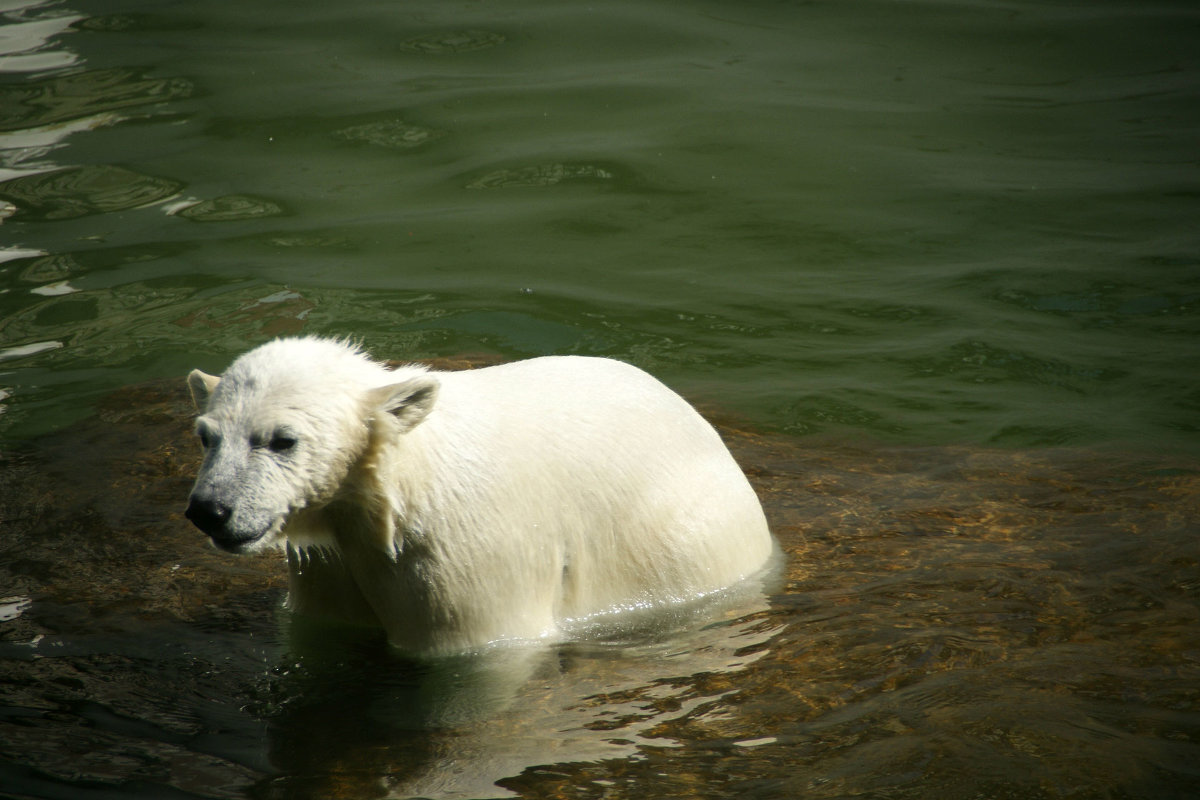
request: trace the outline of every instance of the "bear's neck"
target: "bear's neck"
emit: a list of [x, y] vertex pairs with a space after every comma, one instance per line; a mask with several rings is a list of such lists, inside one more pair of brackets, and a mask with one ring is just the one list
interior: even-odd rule
[[[462, 633], [461, 609], [456, 606], [450, 576], [457, 573], [446, 565], [450, 555], [441, 551], [437, 529], [443, 522], [439, 512], [462, 505], [447, 496], [447, 487], [458, 485], [443, 474], [448, 468], [438, 460], [438, 449], [421, 434], [428, 423], [392, 440], [375, 439], [351, 469], [338, 494], [326, 505], [299, 512], [286, 531], [293, 548], [310, 541], [312, 560], [306, 570], [302, 558], [290, 558], [290, 606], [302, 613], [316, 614], [384, 627], [392, 644], [413, 652], [451, 651], [469, 644]], [[338, 602], [339, 586], [349, 600]]]

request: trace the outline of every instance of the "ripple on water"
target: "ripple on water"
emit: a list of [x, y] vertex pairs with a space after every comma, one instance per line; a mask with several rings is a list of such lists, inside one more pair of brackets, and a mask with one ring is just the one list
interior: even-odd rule
[[397, 149], [410, 149], [418, 147], [441, 138], [447, 134], [443, 131], [426, 128], [397, 119], [364, 124], [345, 128], [335, 132], [334, 136], [344, 141], [368, 144]]
[[422, 54], [439, 55], [454, 54], [475, 51], [493, 47], [504, 42], [506, 38], [501, 34], [483, 30], [469, 29], [465, 30], [428, 34], [410, 38], [401, 42], [399, 48], [403, 51]]
[[269, 200], [248, 195], [227, 195], [195, 203], [175, 212], [179, 216], [197, 222], [222, 222], [262, 218], [282, 215], [284, 211], [280, 205]]
[[35, 220], [63, 220], [94, 214], [132, 209], [162, 201], [179, 193], [184, 186], [180, 181], [144, 174], [113, 165], [87, 165], [60, 169], [14, 178], [0, 183], [0, 198], [15, 204], [19, 216]]
[[72, 23], [71, 27], [80, 30], [101, 33], [121, 33], [147, 31], [173, 31], [200, 28], [201, 22], [142, 13], [113, 13], [88, 17]]
[[468, 183], [465, 188], [473, 189], [511, 188], [552, 186], [564, 181], [579, 180], [612, 180], [615, 176], [611, 170], [591, 164], [552, 163], [512, 169], [502, 169], [490, 172]]
[[115, 68], [77, 72], [52, 78], [0, 86], [0, 132], [16, 131], [189, 97], [195, 91], [192, 81], [181, 77], [149, 78], [137, 69]]

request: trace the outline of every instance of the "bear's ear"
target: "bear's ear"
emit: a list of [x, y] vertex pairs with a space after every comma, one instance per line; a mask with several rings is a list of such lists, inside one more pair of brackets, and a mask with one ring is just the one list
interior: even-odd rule
[[369, 391], [369, 402], [375, 409], [392, 414], [401, 423], [401, 432], [407, 432], [422, 422], [431, 410], [437, 397], [439, 382], [436, 377], [423, 373], [415, 375], [397, 383], [375, 388]]
[[219, 376], [213, 376], [198, 370], [194, 370], [188, 375], [187, 383], [194, 403], [199, 411], [203, 412], [212, 393], [221, 380]]
[[196, 409], [202, 412], [209, 403], [209, 398], [216, 389], [217, 385], [221, 383], [221, 375], [212, 375], [200, 372], [198, 368], [187, 374], [187, 389], [192, 392], [192, 402], [196, 404]]

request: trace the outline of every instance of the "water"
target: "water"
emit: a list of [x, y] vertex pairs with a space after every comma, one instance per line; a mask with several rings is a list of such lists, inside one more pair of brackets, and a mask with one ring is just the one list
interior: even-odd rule
[[[0, 470], [0, 727], [0, 795], [19, 797], [637, 796], [780, 797], [1187, 797], [1200, 789], [1200, 627], [1197, 534], [1199, 219], [1200, 11], [1185, 2], [493, 3], [11, 2], [0, 4], [0, 433], [8, 459]], [[348, 641], [314, 656], [281, 631], [279, 564], [210, 554], [177, 514], [194, 466], [180, 379], [193, 366], [216, 372], [253, 342], [297, 332], [356, 335], [381, 357], [508, 359], [555, 352], [617, 356], [651, 370], [716, 416], [759, 490], [787, 558], [785, 583], [757, 605], [626, 641], [431, 667], [403, 663], [372, 641]]]
[[6, 435], [50, 430], [81, 414], [101, 392], [143, 377], [176, 375], [195, 365], [217, 370], [248, 343], [291, 331], [354, 333], [385, 355], [422, 357], [483, 350], [518, 357], [556, 351], [626, 357], [769, 428], [800, 434], [833, 432], [920, 443], [1196, 445], [1197, 215], [1197, 13], [1189, 4], [769, 3], [456, 4], [160, 3], [60, 3], [10, 7], [5, 20], [3, 197], [15, 210], [4, 224], [0, 332], [5, 350]]

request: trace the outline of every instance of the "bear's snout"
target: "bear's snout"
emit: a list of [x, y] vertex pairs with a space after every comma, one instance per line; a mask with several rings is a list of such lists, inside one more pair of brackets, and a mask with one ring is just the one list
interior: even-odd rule
[[233, 508], [217, 499], [193, 492], [184, 516], [208, 536], [217, 547], [228, 552], [237, 553], [247, 552], [249, 548], [263, 536], [263, 530], [256, 527], [239, 524], [235, 518]]
[[226, 534], [226, 526], [233, 511], [227, 506], [214, 499], [203, 499], [192, 495], [185, 513], [186, 518], [202, 531], [210, 536], [216, 542]]

